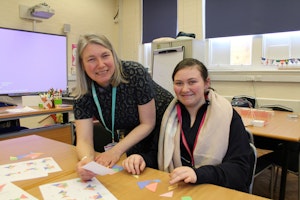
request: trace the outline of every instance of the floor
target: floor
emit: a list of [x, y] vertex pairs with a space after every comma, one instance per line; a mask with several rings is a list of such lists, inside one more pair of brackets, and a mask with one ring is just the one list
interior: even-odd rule
[[[269, 190], [270, 178], [271, 173], [269, 170], [265, 170], [264, 172], [255, 178], [253, 188], [253, 194], [265, 197], [270, 198], [270, 188]], [[288, 173], [286, 187], [285, 200], [298, 200], [298, 176], [294, 174], [290, 173]], [[280, 172], [278, 178], [276, 185], [274, 194], [274, 198], [272, 198], [276, 200], [279, 199], [280, 177]]]

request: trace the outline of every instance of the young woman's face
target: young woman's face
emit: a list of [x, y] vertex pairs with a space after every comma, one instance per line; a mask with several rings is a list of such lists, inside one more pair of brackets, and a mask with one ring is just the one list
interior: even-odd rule
[[174, 91], [179, 101], [188, 108], [194, 108], [194, 106], [197, 110], [204, 102], [205, 104], [205, 92], [208, 88], [210, 83], [208, 79], [204, 81], [199, 71], [196, 66], [191, 66], [193, 67], [188, 67], [180, 70], [176, 73], [174, 77], [174, 81], [173, 85]]
[[83, 65], [85, 71], [89, 77], [103, 87], [107, 87], [110, 83], [111, 78], [115, 70], [115, 66], [113, 56], [111, 51], [101, 45], [95, 44], [88, 44], [85, 48], [82, 53], [82, 57]]

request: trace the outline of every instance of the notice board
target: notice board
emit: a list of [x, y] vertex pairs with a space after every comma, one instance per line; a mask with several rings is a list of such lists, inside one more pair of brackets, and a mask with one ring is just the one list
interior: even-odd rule
[[162, 49], [158, 49], [153, 51], [153, 61], [152, 76], [154, 81], [169, 91], [174, 95], [172, 78], [172, 74], [175, 67], [183, 58], [184, 52], [184, 47], [182, 46], [178, 46], [180, 47], [175, 47]]

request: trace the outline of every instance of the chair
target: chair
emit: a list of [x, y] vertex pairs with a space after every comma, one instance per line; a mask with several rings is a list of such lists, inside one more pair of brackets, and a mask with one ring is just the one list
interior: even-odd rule
[[254, 144], [255, 144], [253, 135], [250, 131], [246, 129], [248, 135], [251, 148], [254, 153], [255, 159], [254, 165], [252, 173], [252, 178], [251, 183], [249, 189], [249, 193], [252, 193], [253, 187], [253, 183], [255, 178], [260, 175], [260, 174], [266, 170], [270, 169], [271, 171], [270, 190], [270, 197], [272, 200], [273, 196], [274, 178], [275, 167], [271, 161], [264, 159], [264, 157], [262, 156], [258, 157], [256, 148]]
[[[299, 161], [300, 152], [299, 154], [300, 148], [300, 143], [289, 143], [287, 147], [289, 151], [287, 165], [288, 173], [292, 173], [298, 176], [298, 198], [300, 198], [300, 181], [299, 172], [300, 168]], [[265, 158], [268, 162], [272, 162], [275, 165], [276, 169], [275, 178], [275, 182], [274, 186], [276, 185], [278, 177], [279, 169], [280, 168], [283, 166], [284, 160], [283, 162], [284, 156], [284, 149], [277, 149], [272, 152], [265, 155], [264, 156], [264, 160]], [[272, 189], [275, 190], [275, 187]]]
[[253, 186], [255, 174], [257, 161], [257, 157], [256, 146], [255, 148], [254, 144], [250, 143], [250, 146], [252, 150], [251, 155], [252, 155], [252, 159], [254, 160], [253, 164], [254, 163], [252, 170], [252, 174], [251, 172], [252, 175], [250, 184], [249, 189], [249, 193], [251, 193], [252, 195], [253, 190]]
[[94, 124], [93, 133], [94, 133], [93, 135], [94, 147], [95, 151], [99, 152], [103, 152], [105, 151], [104, 146], [112, 142], [112, 137], [111, 133], [104, 128], [99, 122], [95, 122]]

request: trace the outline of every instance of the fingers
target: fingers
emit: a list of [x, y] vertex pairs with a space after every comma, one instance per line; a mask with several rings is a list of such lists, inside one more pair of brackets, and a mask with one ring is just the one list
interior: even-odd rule
[[170, 174], [170, 179], [169, 183], [172, 184], [182, 181], [184, 181], [186, 183], [195, 183], [197, 179], [195, 172], [192, 168], [188, 167], [178, 167], [171, 173]]
[[81, 179], [81, 180], [86, 181], [90, 180], [97, 175], [94, 174], [94, 173], [87, 170], [85, 170], [85, 172], [80, 173], [79, 176]]
[[120, 157], [116, 156], [109, 152], [106, 152], [99, 154], [95, 159], [96, 162], [106, 167], [110, 167], [110, 168], [112, 167], [119, 161]]
[[109, 166], [113, 163], [112, 162], [111, 160], [108, 160], [100, 158], [98, 159], [95, 160], [95, 161], [100, 164], [106, 167], [111, 167]]
[[84, 181], [86, 181], [90, 180], [94, 177], [97, 175], [92, 172], [88, 170], [83, 169], [80, 164], [78, 164], [77, 169], [78, 176]]
[[141, 172], [145, 169], [146, 165], [146, 164], [143, 158], [139, 155], [132, 155], [126, 159], [122, 162], [123, 168], [128, 172], [132, 174], [136, 174], [137, 175], [141, 174]]

